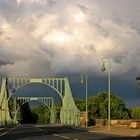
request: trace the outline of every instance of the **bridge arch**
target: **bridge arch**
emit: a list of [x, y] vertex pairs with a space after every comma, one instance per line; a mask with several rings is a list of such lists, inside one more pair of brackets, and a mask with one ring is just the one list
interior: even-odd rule
[[[62, 104], [60, 112], [60, 122], [63, 124], [76, 125], [80, 125], [80, 112], [77, 108], [73, 99], [70, 87], [68, 78], [67, 77], [61, 78], [24, 78], [12, 78], [6, 77], [8, 78], [3, 78], [2, 83], [2, 87], [0, 93], [0, 108], [3, 108], [4, 110], [8, 110], [8, 101], [13, 93], [14, 90], [19, 88], [30, 83], [43, 83], [49, 86], [53, 89], [58, 92], [61, 98], [62, 96]], [[0, 121], [1, 122], [3, 122], [3, 120], [7, 122], [11, 122], [9, 110], [4, 112], [0, 111], [2, 118]]]
[[[63, 102], [63, 92], [64, 88], [63, 84], [64, 80], [63, 78], [59, 79], [58, 77], [57, 79], [55, 78], [56, 79], [50, 78], [45, 79], [43, 78], [30, 78], [32, 79], [26, 78], [28, 79], [22, 78], [18, 78], [20, 79], [14, 78], [8, 78], [8, 88], [10, 93], [8, 99], [9, 100], [15, 92], [16, 91], [19, 89], [23, 87], [34, 83], [46, 85], [47, 86], [54, 90], [60, 97]], [[60, 86], [59, 84], [60, 82]]]
[[[38, 96], [37, 98], [36, 96], [36, 100], [35, 97], [18, 97], [18, 101], [19, 99], [23, 99], [23, 103], [19, 105], [15, 112], [14, 111], [14, 116], [13, 121], [15, 125], [17, 121], [17, 114], [22, 105], [24, 105], [26, 103], [34, 101], [40, 102], [44, 104], [49, 110], [49, 111], [51, 114], [50, 119], [50, 123], [53, 124], [55, 123], [55, 118], [56, 120], [55, 115], [55, 109], [53, 108], [54, 106], [53, 102], [54, 103], [53, 101], [51, 105], [51, 106], [46, 103], [43, 101], [39, 100]], [[48, 100], [50, 98], [52, 100], [54, 99], [51, 97], [46, 97]], [[44, 98], [43, 96], [42, 98]], [[51, 118], [52, 117], [54, 118]]]

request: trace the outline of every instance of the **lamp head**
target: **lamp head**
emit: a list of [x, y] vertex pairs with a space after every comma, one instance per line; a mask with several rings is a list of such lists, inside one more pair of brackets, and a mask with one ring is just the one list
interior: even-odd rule
[[136, 79], [138, 82], [140, 88], [140, 76], [137, 76]]
[[103, 72], [106, 70], [104, 61], [101, 69]]
[[138, 76], [137, 75], [136, 80], [140, 81], [140, 76]]
[[82, 77], [80, 82], [81, 82], [82, 85], [84, 82], [83, 78]]

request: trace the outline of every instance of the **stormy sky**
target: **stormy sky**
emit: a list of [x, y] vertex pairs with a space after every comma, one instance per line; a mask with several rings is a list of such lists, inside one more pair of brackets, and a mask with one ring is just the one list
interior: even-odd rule
[[123, 98], [128, 106], [136, 106], [140, 105], [140, 93], [135, 77], [140, 74], [140, 64], [139, 66], [140, 58], [140, 13], [140, 0], [58, 0], [0, 0], [0, 76], [21, 77], [35, 77], [70, 76], [73, 93], [76, 97], [81, 97], [80, 92], [81, 85], [78, 86], [79, 82], [79, 74], [82, 72], [87, 72], [89, 79], [89, 95], [94, 95], [99, 91], [107, 89], [107, 73], [101, 73], [101, 57], [109, 57], [111, 65], [111, 90], [117, 95]]

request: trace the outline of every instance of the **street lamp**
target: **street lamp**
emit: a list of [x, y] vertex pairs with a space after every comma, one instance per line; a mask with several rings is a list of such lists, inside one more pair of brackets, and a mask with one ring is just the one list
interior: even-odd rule
[[87, 90], [88, 86], [87, 81], [87, 74], [86, 73], [82, 73], [80, 74], [81, 80], [81, 84], [85, 83], [84, 82], [84, 76], [85, 78], [86, 90], [86, 129], [87, 127], [87, 121], [88, 123], [87, 116], [88, 113], [87, 108]]
[[102, 57], [102, 69], [100, 69], [104, 72], [106, 70], [105, 66], [105, 62], [108, 62], [108, 129], [110, 132], [110, 59], [108, 57], [104, 57], [103, 59]]

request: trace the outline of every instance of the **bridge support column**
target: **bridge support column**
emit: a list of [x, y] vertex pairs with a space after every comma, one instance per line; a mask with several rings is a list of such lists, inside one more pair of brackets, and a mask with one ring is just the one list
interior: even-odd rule
[[63, 124], [74, 125], [78, 126], [80, 123], [79, 119], [80, 120], [78, 117], [80, 117], [79, 115], [80, 113], [76, 106], [74, 101], [72, 95], [70, 87], [68, 80], [68, 78], [65, 78], [64, 83], [65, 81], [64, 89], [65, 89], [63, 98], [61, 112], [60, 111], [61, 115], [61, 123]]

